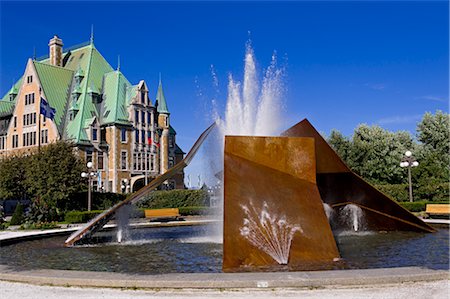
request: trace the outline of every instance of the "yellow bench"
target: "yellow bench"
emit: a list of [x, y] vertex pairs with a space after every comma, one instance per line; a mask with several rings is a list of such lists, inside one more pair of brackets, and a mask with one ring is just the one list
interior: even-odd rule
[[427, 204], [426, 207], [426, 213], [432, 215], [450, 215], [450, 204]]
[[179, 209], [177, 208], [166, 208], [164, 209], [148, 209], [144, 210], [145, 216], [145, 218], [174, 218], [178, 219], [181, 215], [179, 213]]

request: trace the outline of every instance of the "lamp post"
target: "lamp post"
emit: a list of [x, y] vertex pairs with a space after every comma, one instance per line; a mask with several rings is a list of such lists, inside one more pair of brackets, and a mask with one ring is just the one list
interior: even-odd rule
[[411, 169], [412, 167], [416, 167], [420, 164], [419, 163], [412, 155], [412, 152], [408, 150], [408, 151], [405, 152], [404, 156], [401, 161], [400, 164], [401, 167], [406, 167], [408, 168], [408, 172], [409, 192], [409, 196], [410, 202], [413, 202], [412, 186], [411, 175]]
[[128, 180], [129, 179], [123, 179], [121, 183], [121, 187], [122, 193], [128, 193], [130, 188], [130, 186]]
[[81, 177], [86, 178], [88, 178], [88, 211], [91, 211], [92, 199], [91, 189], [92, 183], [92, 178], [96, 177], [96, 173], [93, 168], [93, 163], [90, 161], [86, 163], [87, 168], [87, 172], [83, 172], [81, 173]]

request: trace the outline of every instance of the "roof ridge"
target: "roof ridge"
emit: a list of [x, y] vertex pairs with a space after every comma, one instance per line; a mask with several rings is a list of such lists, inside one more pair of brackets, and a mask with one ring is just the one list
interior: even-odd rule
[[52, 67], [60, 70], [64, 70], [66, 71], [73, 72], [73, 71], [67, 68], [65, 68], [63, 67], [50, 64], [41, 62], [39, 61], [33, 60], [33, 63], [37, 63], [41, 65]]

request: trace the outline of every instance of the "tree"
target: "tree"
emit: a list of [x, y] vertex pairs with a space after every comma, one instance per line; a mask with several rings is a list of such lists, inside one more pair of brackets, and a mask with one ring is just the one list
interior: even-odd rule
[[327, 140], [328, 142], [337, 153], [340, 157], [342, 159], [348, 164], [350, 163], [349, 158], [352, 145], [351, 142], [348, 137], [343, 136], [343, 134], [337, 130], [333, 129], [328, 139]]
[[445, 199], [445, 194], [448, 194], [450, 170], [450, 148], [449, 127], [450, 119], [449, 114], [437, 111], [434, 115], [428, 112], [423, 117], [417, 128], [417, 139], [422, 143], [418, 149], [416, 157], [419, 162], [419, 166], [413, 172], [413, 180], [422, 199], [427, 199], [434, 200]]
[[421, 121], [417, 127], [417, 139], [425, 146], [437, 152], [448, 156], [450, 148], [449, 141], [449, 131], [450, 115], [439, 110], [434, 115], [428, 112], [424, 115]]
[[24, 183], [25, 177], [25, 167], [29, 161], [29, 156], [12, 156], [0, 159], [0, 199], [6, 200], [11, 199], [23, 199], [26, 195], [26, 187]]
[[378, 126], [370, 126], [363, 124], [357, 127], [354, 132], [349, 158], [349, 166], [356, 172], [373, 183], [396, 184], [404, 182], [405, 174], [398, 164], [403, 154], [407, 149], [414, 150], [412, 138], [410, 134], [404, 131], [392, 132], [385, 130]]
[[28, 193], [32, 195], [34, 203], [39, 206], [40, 201], [50, 208], [65, 209], [71, 196], [86, 187], [80, 174], [84, 169], [84, 163], [82, 159], [74, 153], [72, 144], [60, 141], [42, 148], [40, 152], [30, 157], [30, 161], [26, 169], [26, 176], [25, 183]]

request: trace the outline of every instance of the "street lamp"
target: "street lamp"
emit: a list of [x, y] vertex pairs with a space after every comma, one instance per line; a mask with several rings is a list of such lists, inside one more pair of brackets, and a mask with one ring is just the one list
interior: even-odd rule
[[405, 152], [404, 156], [401, 161], [400, 164], [401, 167], [406, 167], [408, 168], [408, 172], [409, 192], [409, 196], [410, 202], [413, 202], [412, 186], [411, 175], [411, 169], [412, 167], [416, 167], [420, 164], [419, 163], [412, 155], [412, 152], [408, 150], [408, 151]]
[[88, 178], [88, 211], [92, 211], [91, 210], [92, 197], [91, 192], [92, 178], [96, 177], [97, 174], [96, 173], [93, 168], [93, 163], [90, 161], [86, 164], [87, 168], [87, 172], [83, 172], [81, 173], [81, 177], [86, 178]]
[[128, 193], [130, 188], [130, 186], [128, 180], [129, 179], [123, 179], [121, 183], [121, 187], [122, 193]]

